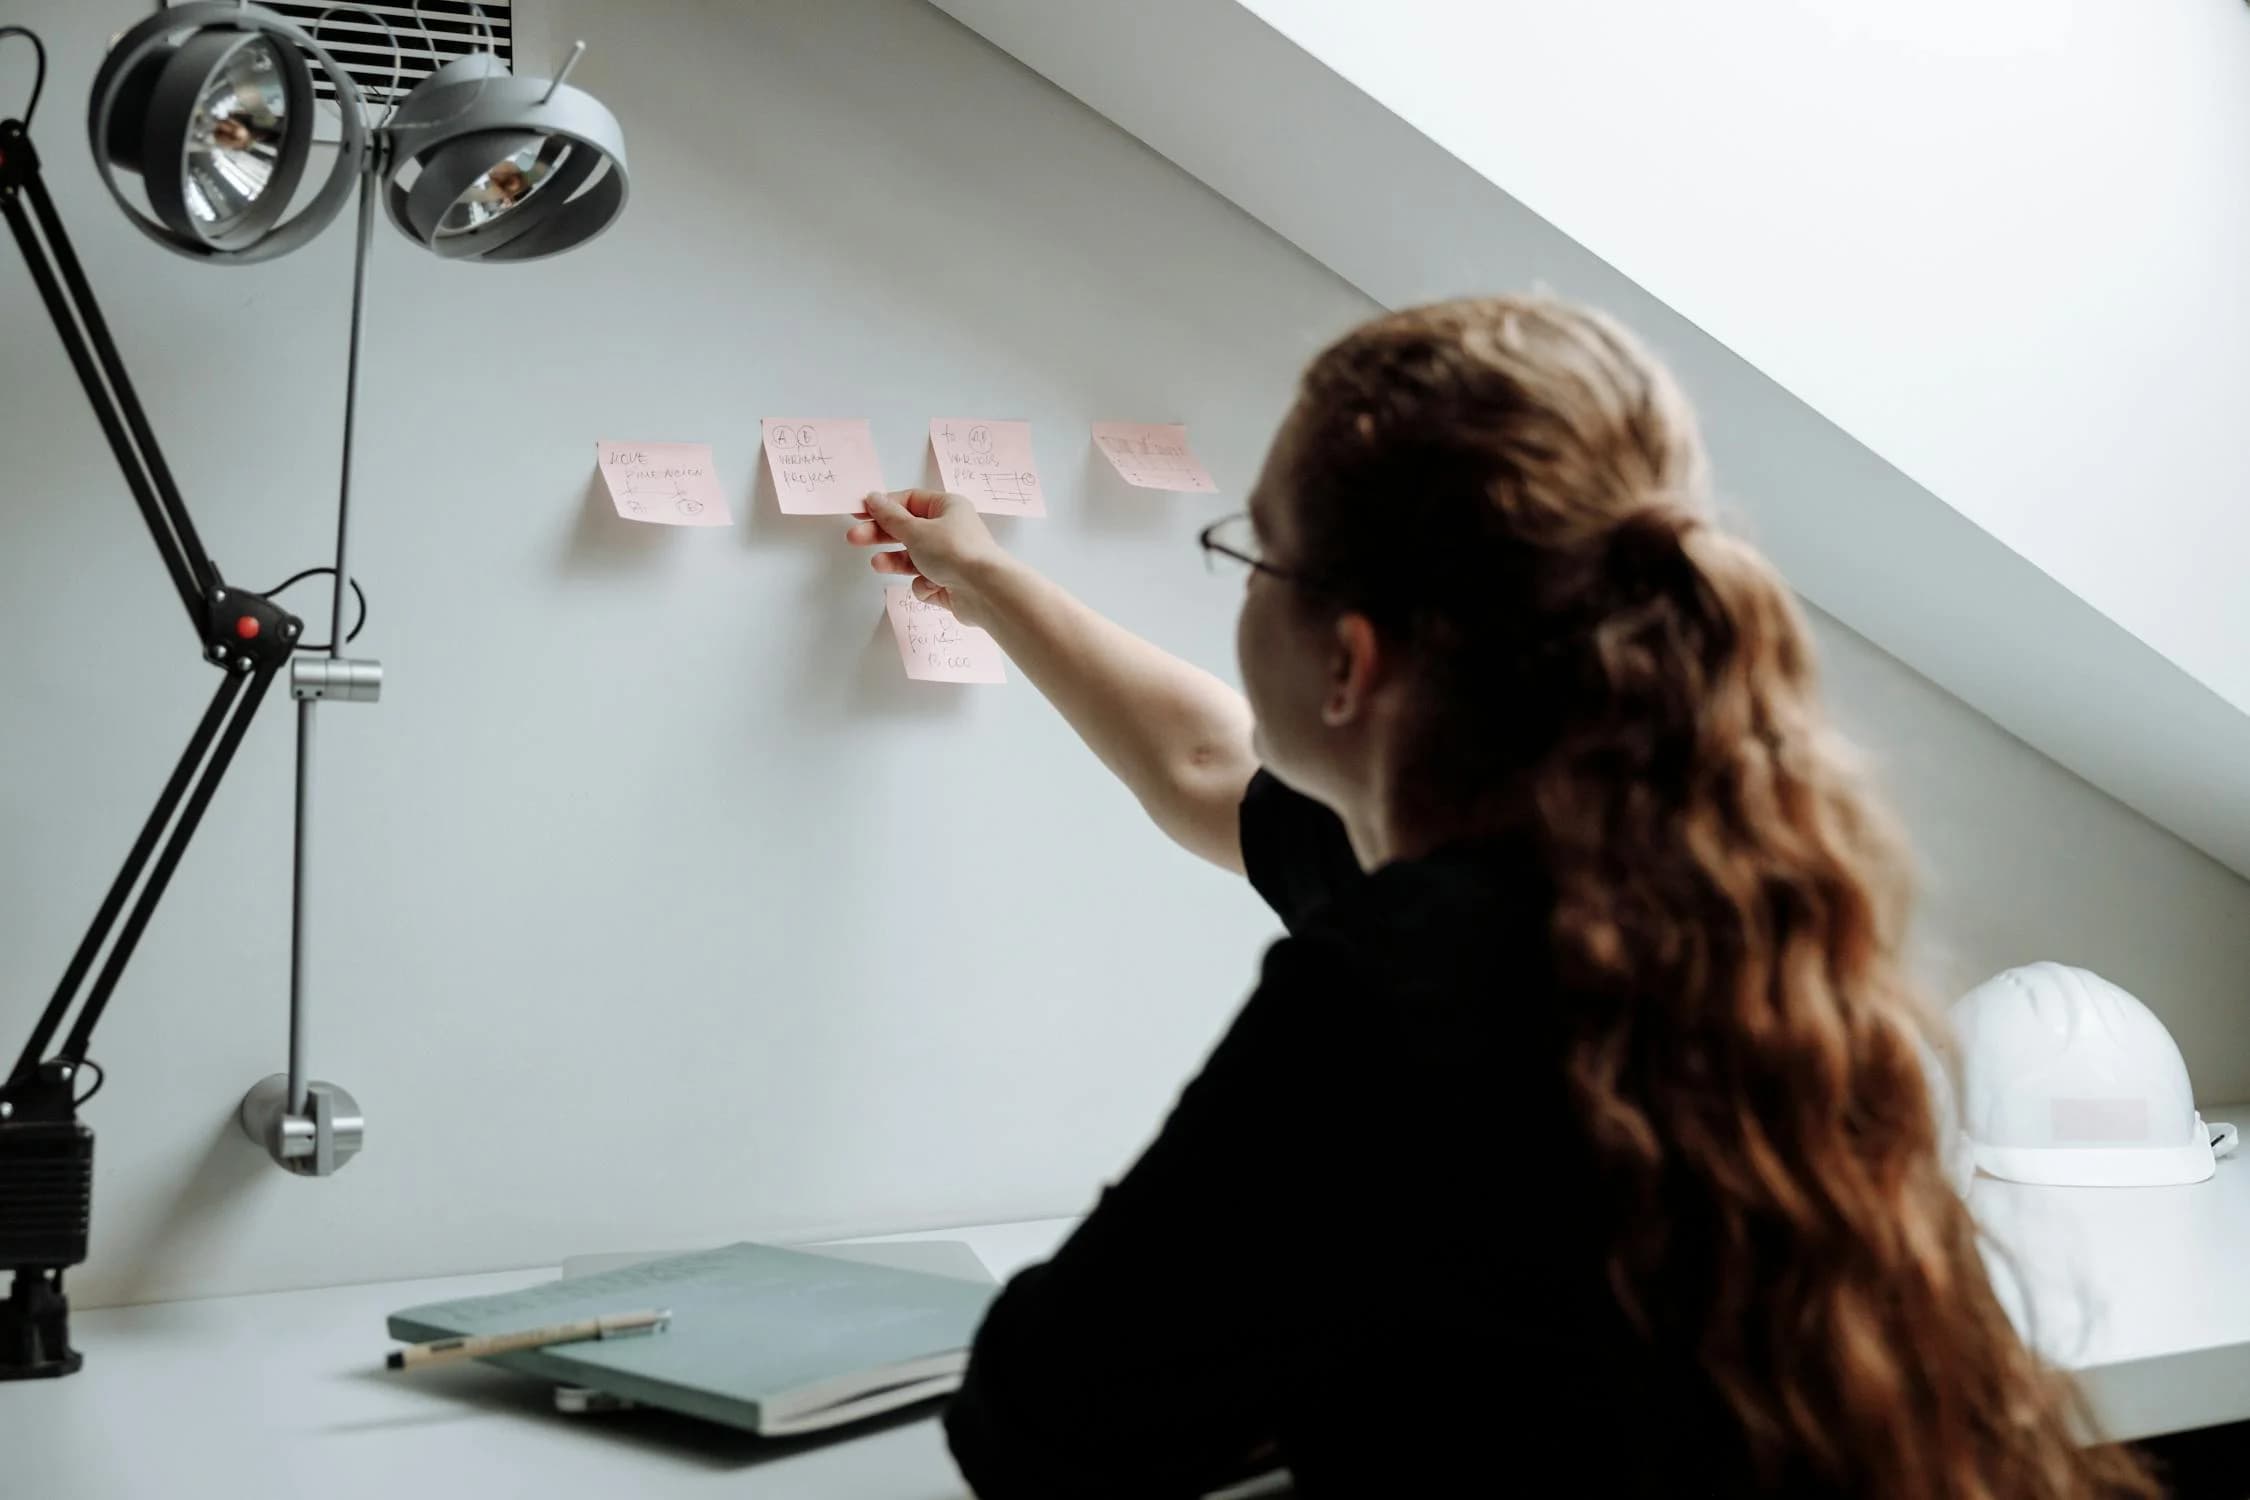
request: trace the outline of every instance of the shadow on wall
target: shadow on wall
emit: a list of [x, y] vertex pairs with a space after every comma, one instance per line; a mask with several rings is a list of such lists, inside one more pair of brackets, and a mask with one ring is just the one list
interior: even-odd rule
[[842, 540], [843, 531], [851, 522], [844, 516], [788, 515], [781, 511], [772, 473], [762, 447], [754, 450], [754, 480], [747, 511], [740, 524], [745, 545], [755, 548], [778, 546], [795, 548], [801, 554], [827, 558], [830, 563], [848, 562], [864, 566]]
[[115, 1268], [103, 1294], [104, 1305], [129, 1305], [180, 1296], [180, 1289], [165, 1282], [165, 1272], [175, 1264], [207, 1262], [206, 1248], [232, 1238], [232, 1222], [246, 1206], [258, 1181], [281, 1175], [265, 1154], [242, 1134], [232, 1104], [216, 1124], [197, 1165], [178, 1179], [170, 1198], [157, 1213], [139, 1221], [149, 1227], [141, 1239], [113, 1248], [104, 1247], [103, 1262]]
[[618, 515], [598, 466], [590, 458], [588, 477], [574, 521], [564, 539], [559, 559], [562, 572], [579, 576], [641, 573], [650, 570], [667, 552], [674, 532], [683, 529], [628, 521]]
[[1081, 510], [1091, 530], [1116, 533], [1147, 533], [1163, 529], [1169, 518], [1169, 508], [1179, 503], [1182, 497], [1168, 492], [1141, 489], [1127, 483], [1084, 430], [1070, 434], [1084, 445], [1080, 479]]
[[[931, 691], [936, 685], [911, 681], [905, 674], [884, 607], [884, 581], [869, 568], [869, 550], [848, 546], [843, 535], [851, 520], [843, 516], [794, 516], [782, 514], [771, 472], [761, 453], [743, 530], [746, 546], [790, 548], [804, 559], [797, 588], [799, 610], [806, 616], [824, 618], [831, 623], [819, 633], [822, 640], [861, 642], [846, 669], [838, 659], [841, 653], [805, 652], [796, 663], [787, 701], [792, 712], [824, 714], [848, 721], [871, 715], [885, 718], [940, 719], [957, 717], [968, 709], [967, 696], [959, 691]], [[864, 636], [859, 620], [872, 617]]]
[[957, 718], [969, 712], [976, 693], [990, 688], [959, 688], [947, 684], [916, 681], [907, 676], [883, 598], [870, 599], [875, 612], [873, 627], [856, 659], [852, 679], [851, 697], [854, 714], [872, 714], [895, 718], [935, 720]]

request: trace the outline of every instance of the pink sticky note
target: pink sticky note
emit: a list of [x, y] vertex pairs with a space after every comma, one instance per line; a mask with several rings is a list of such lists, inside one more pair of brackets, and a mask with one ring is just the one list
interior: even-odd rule
[[1032, 447], [1028, 421], [940, 418], [930, 422], [931, 441], [945, 489], [970, 497], [978, 511], [1025, 516], [1045, 516], [1046, 508]]
[[1214, 492], [1218, 489], [1211, 475], [1192, 451], [1184, 425], [1098, 422], [1092, 424], [1094, 440], [1124, 480], [1138, 487], [1174, 491]]
[[729, 526], [732, 518], [719, 485], [710, 445], [693, 443], [634, 443], [597, 441], [597, 462], [618, 515], [630, 520], [678, 526]]
[[951, 683], [1001, 683], [1005, 681], [1004, 656], [988, 631], [961, 623], [950, 611], [915, 598], [908, 588], [887, 588], [886, 607], [908, 678]]
[[867, 419], [764, 418], [763, 444], [782, 512], [796, 514], [855, 514], [861, 512], [866, 494], [886, 489]]

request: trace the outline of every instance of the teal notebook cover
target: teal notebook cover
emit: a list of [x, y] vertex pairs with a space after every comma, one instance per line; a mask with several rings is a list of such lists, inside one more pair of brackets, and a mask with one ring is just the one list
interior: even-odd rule
[[753, 1244], [741, 1244], [542, 1284], [525, 1290], [403, 1310], [387, 1320], [392, 1337], [410, 1342], [517, 1329], [614, 1313], [669, 1308], [671, 1326], [651, 1335], [574, 1343], [492, 1357], [488, 1363], [562, 1384], [577, 1385], [768, 1436], [818, 1430], [946, 1393], [957, 1383], [973, 1333], [998, 1288], [969, 1281]]

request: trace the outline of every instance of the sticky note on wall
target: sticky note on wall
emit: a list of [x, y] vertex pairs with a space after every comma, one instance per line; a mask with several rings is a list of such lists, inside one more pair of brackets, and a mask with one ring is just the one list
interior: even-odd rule
[[978, 511], [1023, 516], [1045, 516], [1044, 495], [1034, 458], [1029, 421], [949, 418], [937, 418], [930, 422], [931, 441], [944, 489], [968, 497]]
[[617, 513], [628, 520], [680, 526], [728, 526], [732, 519], [718, 481], [710, 445], [692, 443], [633, 443], [604, 440], [597, 442], [597, 463]]
[[908, 678], [949, 683], [1001, 683], [1006, 680], [1003, 653], [987, 631], [961, 623], [950, 611], [918, 599], [906, 588], [887, 588], [884, 602]]
[[869, 421], [863, 419], [764, 418], [763, 445], [782, 512], [796, 514], [854, 514], [861, 511], [866, 494], [886, 489], [874, 447]]
[[1137, 487], [1173, 491], [1216, 492], [1216, 482], [1190, 447], [1186, 430], [1182, 425], [1109, 422], [1096, 422], [1091, 425], [1095, 442], [1123, 479]]

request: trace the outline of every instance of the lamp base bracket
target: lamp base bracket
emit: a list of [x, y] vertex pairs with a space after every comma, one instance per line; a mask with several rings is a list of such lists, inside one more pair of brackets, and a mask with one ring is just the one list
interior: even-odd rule
[[338, 1084], [315, 1080], [307, 1084], [303, 1112], [292, 1113], [289, 1108], [289, 1078], [279, 1072], [260, 1081], [246, 1093], [238, 1111], [238, 1122], [245, 1135], [260, 1145], [275, 1162], [295, 1175], [331, 1176], [358, 1154], [364, 1141], [365, 1119], [355, 1098]]

